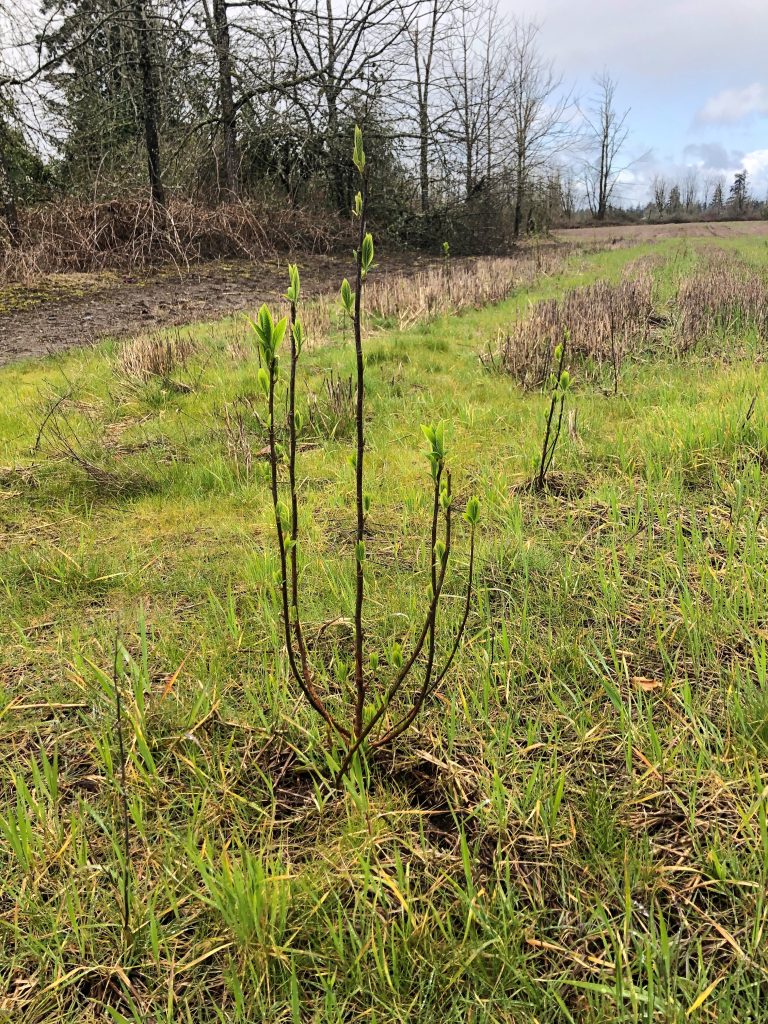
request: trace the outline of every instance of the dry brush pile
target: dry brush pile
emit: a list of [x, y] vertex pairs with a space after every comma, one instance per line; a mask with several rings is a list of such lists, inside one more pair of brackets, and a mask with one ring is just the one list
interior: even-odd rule
[[0, 246], [0, 278], [24, 281], [40, 274], [66, 272], [95, 272], [107, 269], [138, 270], [165, 264], [187, 265], [204, 260], [220, 258], [258, 259], [297, 249], [307, 252], [328, 252], [347, 237], [348, 229], [337, 219], [307, 210], [246, 200], [212, 207], [174, 196], [163, 211], [158, 209], [148, 195], [140, 194], [106, 202], [86, 202], [68, 198], [22, 210], [17, 244]]

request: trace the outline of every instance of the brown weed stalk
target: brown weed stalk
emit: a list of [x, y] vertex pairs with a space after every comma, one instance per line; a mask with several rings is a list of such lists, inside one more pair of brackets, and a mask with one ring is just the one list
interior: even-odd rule
[[723, 336], [738, 334], [750, 329], [756, 329], [762, 338], [768, 336], [768, 287], [761, 276], [723, 253], [710, 257], [710, 265], [704, 270], [684, 279], [679, 285], [675, 304], [677, 313], [674, 333], [678, 350], [682, 353], [688, 352], [707, 337], [716, 334]]
[[653, 311], [653, 282], [649, 273], [632, 280], [626, 279], [616, 283], [602, 281], [566, 292], [561, 300], [549, 299], [539, 301], [520, 314], [508, 329], [500, 334], [480, 358], [489, 368], [512, 375], [525, 387], [539, 387], [546, 377], [552, 356], [553, 338], [569, 336], [569, 355], [591, 360], [600, 365], [611, 365], [614, 392], [618, 392], [621, 365], [629, 351], [647, 342]]

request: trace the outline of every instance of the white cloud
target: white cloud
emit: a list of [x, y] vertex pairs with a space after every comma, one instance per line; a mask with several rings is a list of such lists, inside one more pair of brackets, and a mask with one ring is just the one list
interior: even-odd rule
[[711, 187], [714, 180], [720, 180], [725, 188], [726, 194], [737, 172], [746, 170], [748, 174], [748, 186], [750, 194], [757, 199], [765, 199], [768, 192], [768, 149], [756, 149], [745, 153], [733, 152], [728, 155], [727, 161], [715, 161], [722, 165], [714, 168], [701, 152], [719, 148], [705, 144], [700, 146], [694, 145], [687, 147], [682, 161], [652, 155], [650, 159], [637, 162], [621, 174], [618, 187], [619, 197], [624, 204], [644, 205], [651, 197], [654, 177], [658, 175], [666, 180], [669, 185], [677, 183], [680, 187], [692, 171], [698, 172], [699, 187], [703, 188], [708, 183]]
[[711, 97], [697, 114], [697, 121], [705, 123], [735, 123], [753, 114], [768, 116], [768, 86], [761, 83], [757, 82], [740, 89], [726, 89]]
[[768, 149], [760, 149], [745, 154], [742, 160], [742, 167], [747, 170], [754, 191], [760, 198], [764, 198], [766, 190], [768, 190]]

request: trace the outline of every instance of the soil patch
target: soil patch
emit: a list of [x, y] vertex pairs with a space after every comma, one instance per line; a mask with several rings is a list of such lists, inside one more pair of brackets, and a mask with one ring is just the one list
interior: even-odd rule
[[[218, 262], [172, 273], [167, 271], [145, 279], [109, 276], [103, 288], [94, 282], [94, 275], [83, 275], [89, 287], [79, 288], [74, 275], [66, 275], [69, 288], [56, 288], [55, 279], [45, 291], [33, 286], [28, 289], [28, 302], [15, 304], [0, 316], [0, 364], [59, 353], [73, 347], [92, 345], [108, 337], [128, 337], [158, 328], [213, 320], [245, 310], [251, 310], [282, 295], [287, 285], [286, 259], [263, 262]], [[306, 298], [337, 291], [343, 277], [352, 275], [351, 256], [313, 255], [301, 258], [302, 292]], [[401, 253], [382, 256], [380, 269], [385, 273], [416, 272], [436, 262], [435, 258]]]

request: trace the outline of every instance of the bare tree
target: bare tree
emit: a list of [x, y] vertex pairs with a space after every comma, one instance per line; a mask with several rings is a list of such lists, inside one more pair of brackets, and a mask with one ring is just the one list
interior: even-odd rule
[[[701, 197], [702, 206], [705, 210], [715, 206], [722, 205], [723, 175], [716, 173], [709, 173], [704, 177], [702, 186]], [[719, 196], [719, 204], [718, 203], [718, 194]]]
[[161, 210], [165, 205], [165, 190], [163, 185], [158, 124], [159, 120], [159, 105], [155, 69], [153, 65], [150, 16], [147, 7], [147, 0], [133, 0], [133, 9], [134, 29], [136, 34], [138, 63], [142, 87], [142, 119], [147, 157], [149, 180], [153, 202]]
[[454, 144], [460, 149], [463, 174], [464, 197], [469, 200], [475, 192], [479, 144], [483, 133], [481, 124], [483, 92], [475, 47], [480, 11], [471, 12], [467, 7], [462, 7], [454, 23], [454, 45], [447, 57], [447, 65], [443, 78], [448, 103], [439, 127], [449, 145]]
[[571, 97], [561, 95], [562, 79], [556, 75], [552, 63], [541, 56], [538, 46], [539, 26], [528, 22], [515, 22], [507, 43], [509, 86], [509, 101], [508, 114], [513, 145], [514, 215], [514, 236], [518, 238], [522, 226], [524, 203], [533, 176], [544, 168], [554, 146], [565, 139], [570, 129], [566, 115]]
[[664, 177], [658, 174], [653, 177], [652, 187], [653, 202], [657, 212], [661, 217], [666, 209], [669, 187], [668, 183]]
[[591, 210], [597, 220], [604, 220], [620, 174], [622, 169], [617, 169], [617, 161], [628, 136], [627, 120], [630, 112], [629, 108], [620, 114], [616, 108], [616, 81], [605, 71], [595, 79], [597, 90], [591, 109], [584, 117], [589, 144], [596, 149], [596, 158], [587, 162], [585, 170], [585, 183], [587, 199]]
[[239, 164], [237, 122], [237, 110], [235, 101], [233, 81], [233, 60], [228, 8], [227, 0], [212, 0], [212, 10], [208, 5], [207, 0], [203, 0], [206, 26], [216, 56], [219, 113], [222, 142], [223, 190], [223, 198], [230, 199], [239, 193]]
[[13, 246], [18, 246], [20, 235], [20, 228], [16, 198], [8, 154], [11, 138], [11, 130], [7, 121], [5, 112], [0, 106], [0, 202], [10, 241]]
[[682, 201], [685, 208], [686, 212], [692, 212], [697, 205], [699, 193], [699, 177], [697, 168], [689, 168], [684, 177], [682, 185]]
[[408, 36], [412, 55], [417, 115], [420, 208], [423, 214], [430, 208], [430, 150], [433, 134], [431, 119], [431, 99], [436, 52], [445, 25], [452, 6], [452, 0], [429, 0], [426, 10], [420, 11], [415, 18], [409, 8], [402, 8], [403, 21], [408, 25]]
[[346, 138], [342, 139], [342, 115], [347, 105], [357, 108], [358, 120], [363, 121], [374, 105], [380, 93], [386, 74], [380, 63], [385, 57], [388, 62], [395, 59], [395, 48], [418, 13], [421, 0], [347, 0], [342, 4], [334, 4], [333, 0], [287, 0], [272, 6], [277, 19], [288, 21], [291, 45], [298, 65], [304, 65], [317, 89], [318, 113], [324, 119], [326, 148], [329, 174], [336, 203], [340, 211], [347, 208], [349, 198], [345, 184]]

